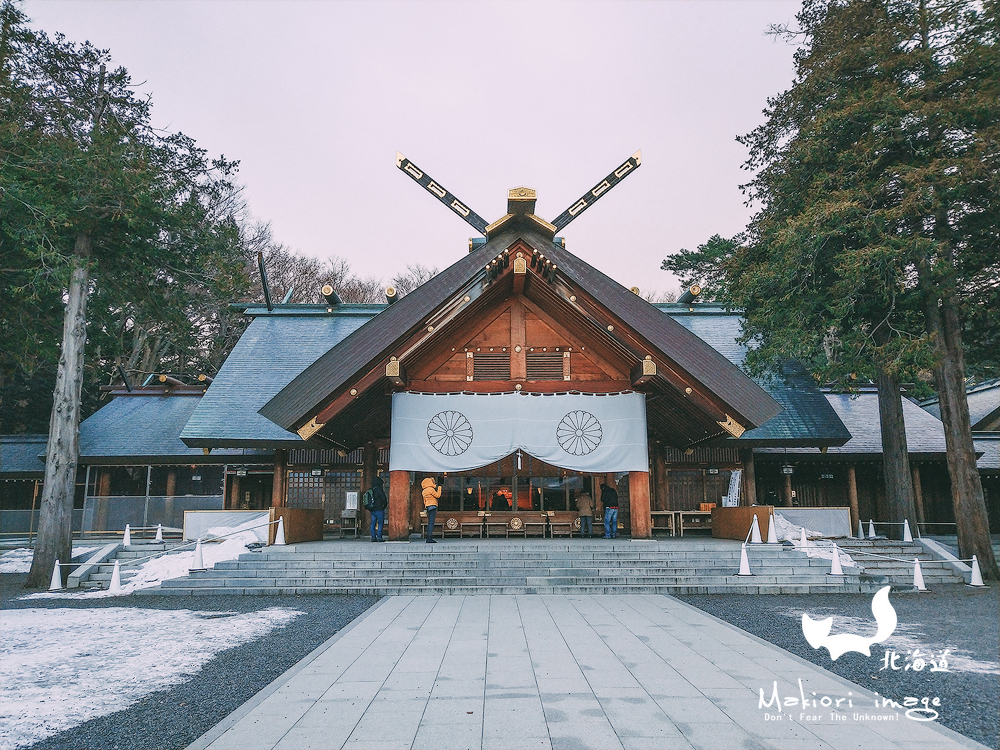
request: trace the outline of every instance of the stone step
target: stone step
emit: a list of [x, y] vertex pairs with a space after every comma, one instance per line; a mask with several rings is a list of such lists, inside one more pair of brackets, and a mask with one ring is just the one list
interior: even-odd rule
[[694, 594], [814, 594], [829, 593], [875, 593], [885, 584], [872, 582], [844, 583], [770, 584], [756, 585], [741, 579], [739, 583], [728, 585], [710, 584], [704, 585], [687, 583], [682, 585], [640, 586], [607, 585], [591, 586], [529, 586], [525, 585], [505, 586], [411, 586], [376, 588], [360, 586], [332, 589], [317, 587], [218, 587], [143, 589], [136, 593], [147, 595], [300, 595], [326, 594], [405, 595], [505, 595], [528, 594], [671, 594], [675, 595]]

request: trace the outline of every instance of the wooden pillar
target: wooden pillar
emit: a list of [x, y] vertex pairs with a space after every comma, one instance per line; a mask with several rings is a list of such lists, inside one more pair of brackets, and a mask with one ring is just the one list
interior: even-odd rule
[[670, 510], [669, 499], [669, 474], [666, 463], [663, 445], [654, 444], [650, 446], [652, 451], [654, 470], [652, 485], [651, 509], [662, 510]]
[[286, 500], [287, 449], [275, 449], [274, 456], [275, 463], [273, 476], [271, 506], [274, 507], [284, 507]]
[[856, 471], [854, 464], [850, 464], [847, 470], [848, 492], [852, 530], [852, 535], [859, 525], [859, 510]]
[[176, 486], [177, 472], [176, 468], [171, 467], [167, 472], [165, 496], [172, 497], [176, 495]]
[[743, 469], [741, 484], [741, 505], [748, 506], [757, 504], [755, 469], [754, 458], [752, 449], [748, 448], [740, 450], [740, 456]]
[[230, 490], [228, 494], [226, 506], [228, 510], [239, 510], [240, 488], [241, 483], [239, 475], [231, 475]]
[[630, 528], [631, 538], [651, 538], [650, 491], [649, 473], [633, 471], [629, 473]]
[[411, 495], [410, 476], [409, 471], [389, 471], [389, 501], [387, 525], [388, 529], [388, 535], [391, 540], [407, 540], [410, 532], [410, 499]]
[[792, 474], [783, 474], [784, 481], [783, 504], [786, 507], [793, 507], [792, 488]]
[[377, 455], [378, 451], [373, 442], [366, 442], [362, 448], [362, 452], [361, 485], [359, 495], [359, 510], [362, 514], [362, 529], [370, 529], [371, 520], [371, 516], [370, 512], [364, 509], [360, 501], [366, 491], [372, 488], [376, 475]]
[[916, 462], [911, 463], [912, 477], [914, 492], [916, 514], [918, 523], [925, 523], [925, 513], [923, 496], [921, 482], [919, 466]]

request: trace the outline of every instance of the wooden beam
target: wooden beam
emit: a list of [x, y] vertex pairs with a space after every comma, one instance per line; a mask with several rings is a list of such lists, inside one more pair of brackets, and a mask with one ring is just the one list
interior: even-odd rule
[[848, 495], [852, 528], [852, 535], [858, 527], [859, 521], [859, 512], [858, 493], [856, 475], [856, 470], [854, 464], [849, 464], [847, 470]]
[[634, 366], [631, 370], [630, 377], [633, 387], [639, 388], [656, 377], [657, 369], [655, 362], [654, 363], [648, 354], [647, 357]]
[[316, 423], [324, 425], [333, 420], [341, 411], [352, 403], [366, 390], [381, 380], [385, 373], [385, 363], [381, 362], [358, 380], [346, 385], [344, 390], [330, 402], [313, 418]]
[[385, 368], [385, 374], [388, 380], [396, 387], [405, 387], [406, 383], [406, 371], [401, 362], [394, 357], [391, 357]]
[[755, 469], [753, 450], [749, 448], [744, 448], [740, 450], [740, 456], [743, 469], [742, 479], [741, 496], [742, 500], [741, 505], [751, 506], [757, 504]]
[[925, 515], [924, 502], [920, 476], [919, 465], [914, 461], [911, 466], [912, 477], [915, 501], [915, 507], [918, 523], [925, 523]]
[[510, 332], [510, 369], [511, 379], [515, 381], [526, 379], [526, 355], [525, 308], [521, 301], [524, 297], [518, 296], [511, 301]]
[[284, 507], [286, 499], [287, 450], [278, 448], [274, 452], [275, 463], [272, 486], [272, 492], [271, 507]]
[[[581, 342], [585, 338], [581, 334], [572, 332], [545, 311], [528, 296], [524, 295], [519, 298], [525, 308], [533, 313], [555, 332], [566, 339], [567, 343]], [[587, 348], [583, 354], [611, 379], [619, 378], [625, 370], [626, 366], [617, 366], [613, 364], [606, 358], [594, 350], [592, 342], [586, 344]], [[574, 344], [574, 350], [578, 349]]]
[[523, 393], [565, 393], [569, 392], [596, 393], [614, 393], [630, 390], [631, 386], [628, 380], [586, 381], [567, 382], [558, 380], [554, 381], [479, 381], [473, 382], [451, 381], [422, 381], [410, 380], [409, 387], [412, 391], [432, 393], [443, 393], [460, 391], [472, 393], [496, 393], [515, 391], [515, 385], [521, 385]]

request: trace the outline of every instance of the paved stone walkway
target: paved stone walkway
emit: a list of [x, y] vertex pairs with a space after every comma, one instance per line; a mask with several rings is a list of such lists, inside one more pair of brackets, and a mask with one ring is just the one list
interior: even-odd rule
[[[191, 746], [203, 750], [293, 750], [355, 748], [422, 750], [554, 748], [713, 748], [949, 749], [985, 747], [939, 725], [909, 720], [901, 709], [874, 708], [874, 694], [669, 596], [390, 596], [335, 636]], [[771, 700], [775, 684], [782, 700], [801, 697], [799, 679], [807, 700], [840, 699], [842, 720], [831, 717], [830, 708], [760, 708], [760, 689]]]

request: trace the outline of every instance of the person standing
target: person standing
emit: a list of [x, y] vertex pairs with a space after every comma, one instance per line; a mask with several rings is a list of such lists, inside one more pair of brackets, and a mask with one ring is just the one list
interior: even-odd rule
[[427, 477], [421, 482], [422, 490], [422, 495], [427, 515], [427, 530], [426, 543], [436, 543], [433, 537], [433, 530], [436, 516], [438, 501], [442, 493], [442, 487], [431, 477]]
[[593, 500], [588, 492], [582, 491], [576, 499], [576, 503], [581, 523], [580, 533], [582, 538], [589, 538], [593, 536]]
[[604, 509], [605, 538], [616, 538], [617, 536], [619, 498], [616, 490], [605, 483], [601, 483], [601, 503]]
[[384, 490], [384, 484], [383, 480], [380, 476], [376, 476], [371, 489], [372, 497], [370, 512], [371, 518], [371, 527], [370, 529], [372, 542], [384, 542], [383, 534], [385, 518], [385, 510], [388, 504], [388, 500]]

